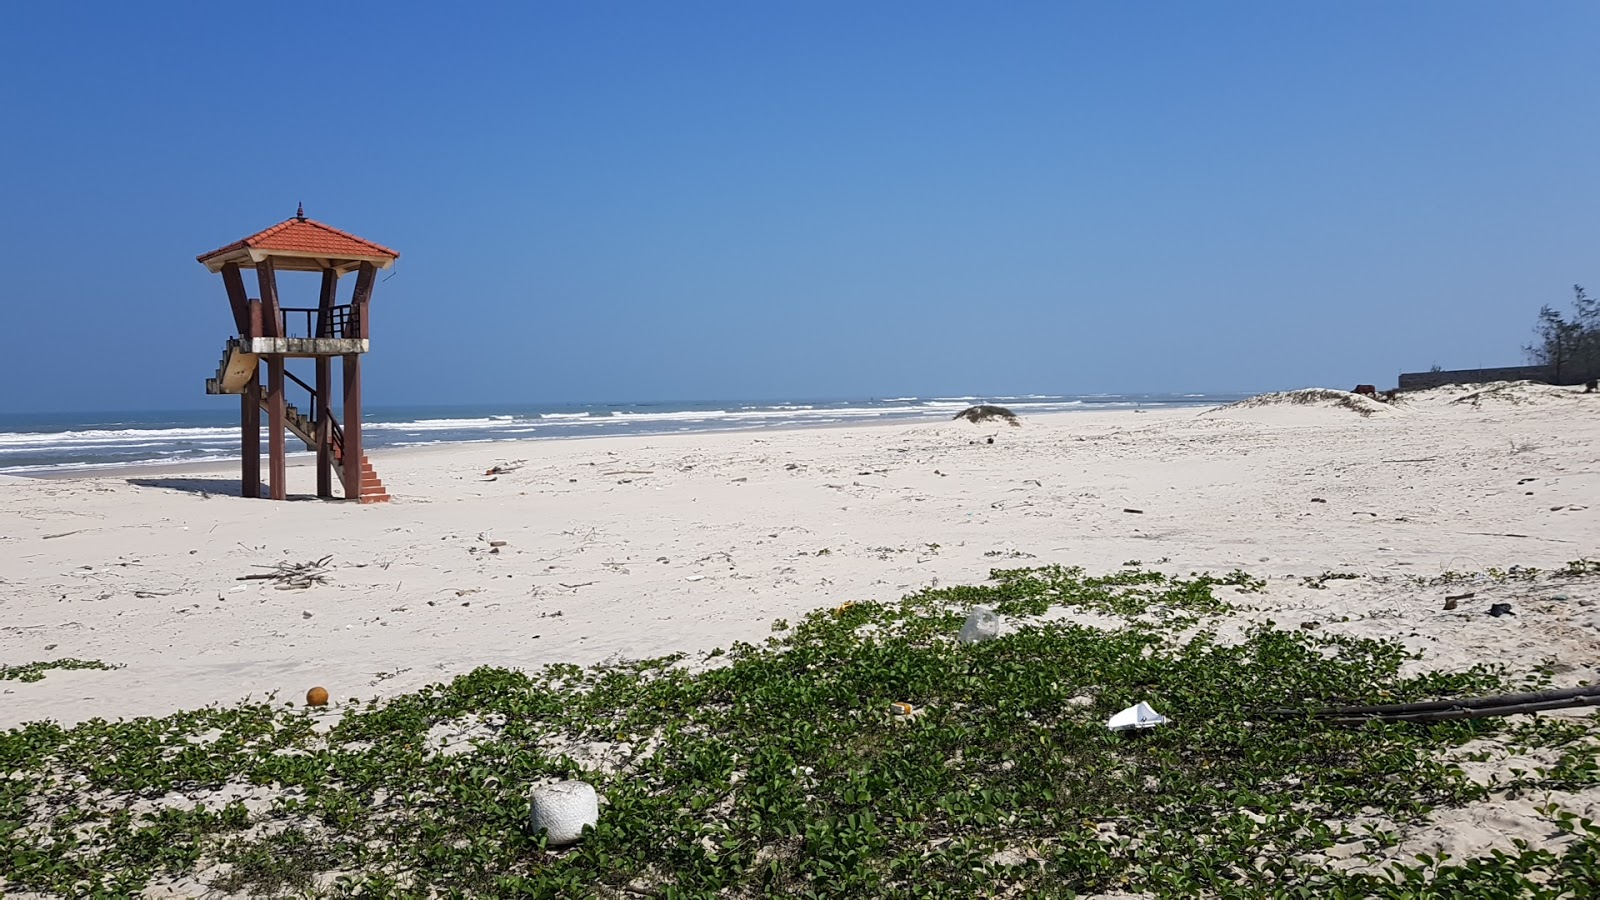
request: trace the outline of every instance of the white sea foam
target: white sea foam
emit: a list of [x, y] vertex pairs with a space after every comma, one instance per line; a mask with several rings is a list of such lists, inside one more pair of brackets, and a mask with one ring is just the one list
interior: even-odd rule
[[1001, 401], [1006, 407], [1015, 411], [1031, 409], [1050, 409], [1066, 407], [1080, 407], [1086, 404], [1081, 400], [1062, 400], [1047, 402], [1027, 402]]
[[[102, 448], [108, 445], [103, 443], [89, 444], [75, 444], [68, 441], [59, 444], [45, 443], [38, 445], [12, 446], [0, 446], [0, 457], [7, 455], [16, 455], [38, 452], [41, 447], [60, 449], [86, 449], [92, 447]], [[116, 442], [109, 445], [119, 449], [169, 448], [173, 441], [148, 440], [150, 441]], [[197, 442], [206, 445], [224, 445], [237, 442], [237, 434], [229, 440], [220, 439]]]
[[376, 422], [370, 421], [363, 423], [363, 430], [420, 431], [482, 428], [501, 426], [506, 421], [510, 421], [513, 417], [488, 417], [484, 418], [458, 418], [428, 419], [399, 422]]
[[670, 421], [704, 419], [710, 419], [728, 416], [728, 412], [724, 410], [700, 411], [670, 411], [641, 413], [629, 412], [616, 412], [612, 418], [627, 422]]
[[500, 438], [486, 437], [482, 438], [471, 438], [455, 440], [429, 440], [401, 441], [388, 445], [395, 448], [408, 447], [433, 446], [443, 444], [468, 444], [491, 443], [504, 439]]
[[144, 440], [159, 440], [163, 442], [228, 437], [238, 435], [237, 429], [228, 428], [173, 428], [169, 429], [112, 429], [54, 432], [0, 432], [0, 447], [24, 446], [28, 447], [122, 443]]
[[[976, 402], [997, 402], [1025, 415], [1079, 409], [1106, 409], [1177, 404], [1188, 406], [1206, 405], [1207, 394], [1136, 399], [1114, 394], [1067, 396], [1034, 394], [985, 399], [973, 396], [924, 398], [910, 396], [852, 403], [786, 401], [772, 404], [749, 403], [713, 409], [686, 409], [665, 405], [570, 407], [558, 411], [427, 418], [386, 421], [370, 416], [364, 424], [368, 449], [396, 446], [565, 438], [614, 433], [639, 434], [765, 427], [796, 427], [890, 420], [944, 419]], [[130, 466], [158, 462], [199, 462], [238, 459], [239, 430], [236, 426], [131, 427], [139, 420], [130, 416], [129, 427], [80, 427], [57, 431], [31, 429], [0, 433], [0, 472], [22, 473]]]

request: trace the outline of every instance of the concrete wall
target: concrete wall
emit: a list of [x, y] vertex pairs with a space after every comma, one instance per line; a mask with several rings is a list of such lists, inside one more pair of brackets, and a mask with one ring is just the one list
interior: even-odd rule
[[1431, 388], [1449, 384], [1477, 384], [1500, 381], [1528, 380], [1546, 382], [1551, 381], [1551, 371], [1545, 366], [1515, 366], [1480, 369], [1454, 370], [1433, 372], [1405, 373], [1399, 376], [1399, 389], [1403, 391]]

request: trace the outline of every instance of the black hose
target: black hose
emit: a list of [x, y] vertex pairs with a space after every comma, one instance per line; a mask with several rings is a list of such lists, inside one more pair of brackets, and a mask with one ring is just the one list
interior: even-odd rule
[[1582, 706], [1600, 706], [1600, 695], [1587, 695], [1546, 701], [1486, 707], [1459, 708], [1407, 713], [1376, 714], [1356, 717], [1318, 717], [1315, 721], [1343, 725], [1359, 725], [1374, 721], [1391, 723], [1406, 722], [1425, 722], [1494, 717], [1538, 712]]
[[1436, 721], [1509, 715], [1588, 705], [1600, 705], [1600, 684], [1580, 687], [1500, 696], [1450, 699], [1409, 703], [1342, 707], [1312, 711], [1281, 709], [1268, 711], [1271, 716], [1304, 717], [1341, 724], [1358, 724], [1369, 721]]

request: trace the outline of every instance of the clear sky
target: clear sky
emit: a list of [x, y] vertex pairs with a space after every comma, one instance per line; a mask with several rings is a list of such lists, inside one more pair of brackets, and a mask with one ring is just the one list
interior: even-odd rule
[[[1243, 390], [1393, 382], [1401, 370], [1519, 363], [1540, 304], [1565, 304], [1575, 281], [1600, 288], [1600, 5], [1593, 2], [1006, 2], [672, 2], [558, 3], [9, 3], [0, 28], [0, 411], [198, 408], [232, 322], [221, 285], [193, 257], [288, 217], [302, 200], [308, 215], [400, 250], [403, 258], [375, 295], [368, 403], [818, 398], [975, 393]], [[313, 305], [315, 277], [285, 277], [285, 305]]]

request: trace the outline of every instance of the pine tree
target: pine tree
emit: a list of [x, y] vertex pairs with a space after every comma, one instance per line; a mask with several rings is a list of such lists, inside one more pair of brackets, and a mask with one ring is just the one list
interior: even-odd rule
[[1536, 341], [1524, 348], [1531, 360], [1550, 369], [1552, 382], [1559, 384], [1577, 384], [1600, 376], [1600, 300], [1590, 297], [1581, 285], [1574, 285], [1573, 309], [1570, 317], [1547, 305], [1540, 308], [1535, 329]]

